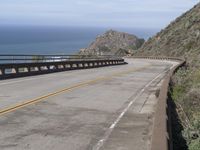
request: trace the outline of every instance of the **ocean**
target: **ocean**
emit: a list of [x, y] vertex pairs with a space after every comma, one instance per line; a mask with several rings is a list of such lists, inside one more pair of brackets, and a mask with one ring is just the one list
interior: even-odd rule
[[[104, 32], [109, 29], [105, 28], [83, 27], [55, 27], [45, 26], [41, 27], [37, 26], [0, 26], [0, 54], [37, 54], [35, 55], [44, 54], [75, 54], [82, 48], [86, 48], [91, 42], [95, 40], [96, 36], [104, 33]], [[148, 38], [156, 33], [157, 29], [138, 29], [124, 28], [117, 29], [113, 28], [113, 29], [134, 34], [142, 38], [148, 39]]]

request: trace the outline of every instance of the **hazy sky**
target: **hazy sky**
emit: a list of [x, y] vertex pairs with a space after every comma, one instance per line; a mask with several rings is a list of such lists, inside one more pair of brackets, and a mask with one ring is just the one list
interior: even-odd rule
[[78, 26], [118, 27], [149, 28], [161, 28], [167, 25], [171, 21], [181, 14], [195, 5], [200, 0], [0, 0], [0, 24], [5, 24], [46, 25], [55, 25]]

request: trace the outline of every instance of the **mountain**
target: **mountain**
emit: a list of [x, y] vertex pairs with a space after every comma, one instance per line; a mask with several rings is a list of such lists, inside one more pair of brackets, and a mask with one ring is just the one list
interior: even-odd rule
[[98, 54], [104, 55], [108, 55], [112, 54], [119, 55], [126, 55], [134, 53], [134, 51], [141, 47], [141, 46], [144, 42], [144, 39], [140, 39], [134, 35], [128, 34], [129, 33], [120, 32], [112, 30], [110, 30], [108, 31], [102, 35], [99, 35], [94, 42], [91, 43], [88, 48], [82, 49], [80, 50], [79, 54], [100, 55]]
[[[153, 37], [151, 38], [138, 50], [136, 55], [157, 56], [173, 56], [182, 57], [186, 59], [187, 65], [179, 70], [173, 77], [173, 83], [171, 92], [171, 96], [175, 103], [177, 108], [176, 109], [179, 115], [179, 119], [181, 120], [181, 125], [183, 125], [183, 132], [180, 126], [173, 126], [173, 134], [174, 150], [186, 150], [188, 145], [189, 150], [200, 150], [200, 3], [199, 3], [190, 10], [179, 17], [163, 30]], [[187, 143], [184, 147], [184, 140], [181, 139], [183, 136]], [[172, 121], [175, 125], [174, 121]]]

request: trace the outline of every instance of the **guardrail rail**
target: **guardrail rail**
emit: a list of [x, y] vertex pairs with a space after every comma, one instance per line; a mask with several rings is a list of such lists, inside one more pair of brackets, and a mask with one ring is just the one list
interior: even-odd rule
[[78, 69], [84, 69], [91, 68], [108, 66], [113, 65], [117, 65], [126, 64], [123, 58], [117, 56], [107, 55], [100, 56], [78, 55], [0, 55], [0, 80], [5, 79], [19, 77], [34, 75], [44, 74], [49, 73], [64, 71]]

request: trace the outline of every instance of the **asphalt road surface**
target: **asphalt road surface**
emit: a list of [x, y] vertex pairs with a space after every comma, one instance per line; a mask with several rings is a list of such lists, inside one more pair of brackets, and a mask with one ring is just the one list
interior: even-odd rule
[[154, 113], [156, 107], [157, 99], [156, 94], [162, 82], [163, 77], [170, 68], [177, 64], [177, 62], [164, 61], [158, 60], [132, 59], [127, 59], [128, 65], [111, 66], [107, 67], [82, 70], [76, 70], [30, 77], [20, 78], [0, 81], [0, 150], [148, 150], [151, 146], [151, 141]]

